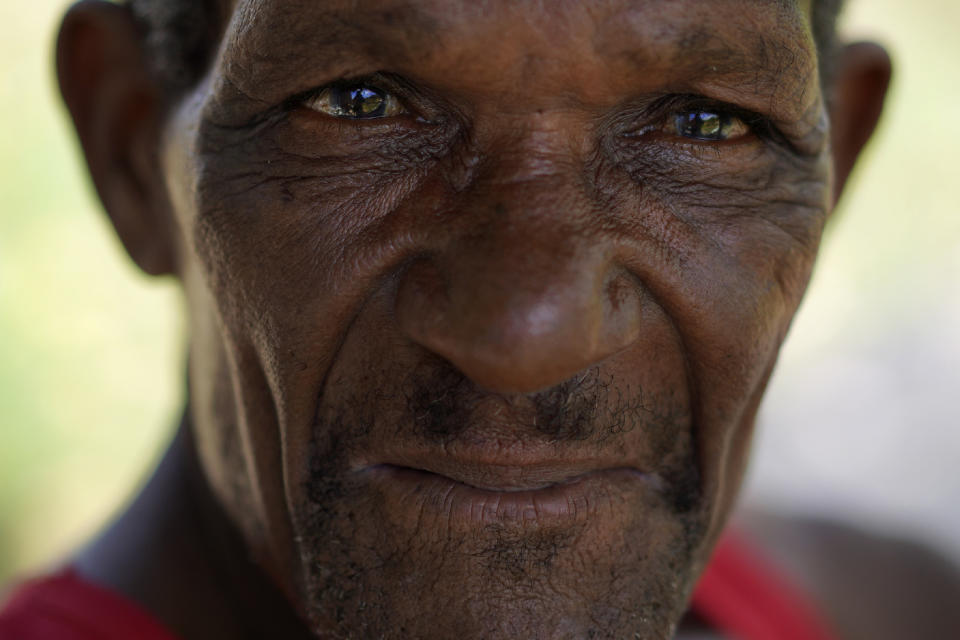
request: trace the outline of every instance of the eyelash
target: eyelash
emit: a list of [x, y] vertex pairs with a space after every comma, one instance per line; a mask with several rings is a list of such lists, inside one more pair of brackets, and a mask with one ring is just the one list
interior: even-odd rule
[[687, 113], [699, 111], [719, 113], [739, 119], [747, 126], [752, 134], [761, 140], [797, 152], [794, 146], [789, 140], [777, 127], [771, 119], [758, 113], [733, 104], [715, 100], [696, 95], [677, 95], [667, 98], [664, 102], [664, 107], [672, 108], [673, 113]]
[[[326, 117], [337, 119], [358, 126], [384, 123], [399, 118], [409, 118], [422, 122], [430, 122], [431, 120], [423, 116], [415, 100], [411, 100], [412, 90], [407, 87], [407, 83], [401, 78], [394, 78], [391, 74], [378, 73], [368, 76], [341, 78], [293, 96], [285, 102], [284, 108], [287, 112], [302, 108], [312, 109], [306, 104], [321, 98], [325, 92], [333, 90], [351, 87], [370, 89], [393, 98], [398, 106], [403, 109], [405, 113], [379, 118], [353, 118], [328, 115]], [[322, 114], [319, 110], [311, 109], [317, 113]]]
[[[760, 137], [765, 137], [770, 131], [772, 125], [767, 119], [757, 114], [731, 104], [713, 100], [700, 95], [676, 94], [659, 99], [641, 111], [637, 118], [645, 123], [637, 128], [631, 128], [624, 133], [625, 137], [641, 137], [662, 130], [665, 123], [671, 122], [678, 116], [702, 113], [717, 114], [728, 118], [740, 120], [749, 128], [750, 132]], [[691, 142], [697, 142], [697, 139], [690, 138]]]
[[[335, 117], [350, 120], [377, 120], [410, 114], [409, 110], [395, 94], [368, 83], [356, 83], [349, 82], [328, 85], [320, 89], [312, 96], [304, 100], [302, 104], [313, 110]], [[363, 104], [369, 100], [373, 100], [373, 106]], [[360, 111], [359, 115], [353, 115], [349, 111]]]

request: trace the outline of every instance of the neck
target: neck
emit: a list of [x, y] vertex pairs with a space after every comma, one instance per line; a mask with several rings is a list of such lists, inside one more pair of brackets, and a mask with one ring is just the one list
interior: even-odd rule
[[234, 640], [240, 638], [279, 637], [295, 639], [311, 637], [288, 603], [251, 559], [239, 535], [213, 497], [198, 464], [187, 417], [152, 477], [133, 502], [110, 527], [77, 555], [73, 566], [88, 580], [117, 592], [136, 602], [182, 640]]

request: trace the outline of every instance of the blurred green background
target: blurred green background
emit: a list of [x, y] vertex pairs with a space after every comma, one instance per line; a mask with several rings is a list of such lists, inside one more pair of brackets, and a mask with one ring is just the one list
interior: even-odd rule
[[[58, 18], [66, 4], [60, 0], [33, 0], [29, 3], [6, 1], [0, 7], [0, 259], [0, 584], [11, 575], [35, 570], [55, 561], [91, 534], [131, 495], [172, 433], [183, 397], [181, 300], [172, 281], [145, 278], [130, 263], [99, 210], [55, 88], [51, 56]], [[882, 128], [855, 177], [821, 258], [816, 279], [793, 333], [782, 368], [802, 368], [832, 348], [839, 338], [872, 344], [892, 341], [904, 323], [922, 328], [930, 309], [960, 292], [955, 281], [960, 271], [960, 178], [951, 154], [960, 148], [960, 36], [960, 4], [953, 0], [852, 0], [842, 29], [852, 36], [876, 38], [892, 49], [897, 75]], [[956, 517], [960, 497], [930, 510]], [[942, 373], [960, 392], [960, 373], [948, 366]], [[960, 409], [940, 419], [960, 424]], [[910, 475], [900, 460], [894, 465], [897, 474]], [[956, 350], [958, 328], [948, 349]], [[859, 427], [869, 433], [869, 419]], [[947, 460], [960, 458], [958, 449]]]

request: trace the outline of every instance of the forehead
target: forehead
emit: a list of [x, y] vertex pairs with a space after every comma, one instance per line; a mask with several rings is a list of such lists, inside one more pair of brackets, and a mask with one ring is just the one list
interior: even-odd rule
[[627, 49], [635, 55], [656, 49], [693, 50], [704, 43], [730, 40], [729, 45], [740, 44], [743, 52], [752, 45], [756, 54], [759, 39], [773, 50], [779, 45], [794, 48], [806, 39], [810, 0], [365, 0], [233, 0], [229, 40], [252, 38], [261, 52], [307, 49], [329, 58], [377, 55], [404, 62], [432, 63], [474, 42], [497, 45], [489, 53], [523, 40], [527, 47], [559, 55], [566, 49], [595, 50], [600, 54], [615, 55]]
[[584, 99], [602, 92], [611, 95], [664, 89], [698, 92], [699, 87], [683, 85], [701, 76], [711, 76], [715, 85], [754, 85], [755, 93], [772, 103], [780, 100], [786, 104], [813, 101], [809, 90], [816, 87], [816, 52], [809, 26], [809, 0], [328, 0], [234, 0], [221, 48], [219, 72], [228, 75], [228, 84], [244, 95], [270, 100], [344, 77], [355, 77], [386, 70], [450, 93], [483, 87], [498, 91], [520, 87], [535, 78], [541, 89], [565, 91], [578, 82]]
[[631, 30], [659, 36], [661, 42], [690, 30], [725, 32], [732, 26], [774, 34], [771, 28], [788, 28], [791, 32], [804, 21], [809, 12], [808, 0], [367, 0], [318, 2], [310, 0], [233, 0], [234, 24], [243, 32], [252, 27], [269, 28], [278, 36], [308, 35], [307, 41], [287, 40], [285, 44], [290, 47], [311, 43], [319, 43], [331, 36], [342, 42], [353, 42], [381, 34], [404, 39], [409, 46], [418, 43], [448, 45], [466, 32], [478, 34], [493, 28], [507, 37], [522, 30], [540, 35], [545, 41], [555, 44], [562, 38], [590, 33], [598, 42], [621, 37]]
[[318, 17], [364, 17], [380, 21], [392, 26], [427, 26], [450, 25], [462, 19], [472, 20], [493, 17], [499, 14], [569, 16], [573, 12], [590, 16], [633, 13], [654, 17], [658, 14], [669, 16], [678, 12], [702, 12], [715, 8], [711, 21], [719, 25], [731, 17], [722, 11], [733, 10], [742, 15], [758, 15], [770, 11], [790, 11], [808, 17], [813, 0], [329, 0], [322, 2], [311, 0], [221, 0], [219, 4], [229, 14], [240, 13], [249, 18], [275, 12], [289, 15], [292, 24], [307, 15]]

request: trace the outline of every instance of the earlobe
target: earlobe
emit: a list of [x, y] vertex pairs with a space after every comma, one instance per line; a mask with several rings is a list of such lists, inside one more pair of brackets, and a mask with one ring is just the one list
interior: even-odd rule
[[156, 275], [176, 272], [175, 228], [159, 163], [159, 145], [163, 114], [162, 94], [146, 64], [137, 25], [127, 7], [98, 0], [85, 0], [72, 6], [63, 20], [58, 38], [56, 57], [58, 80], [63, 98], [72, 117], [96, 190], [117, 232], [131, 257], [147, 273]]
[[872, 135], [881, 115], [891, 76], [892, 68], [890, 57], [882, 47], [874, 43], [862, 42], [845, 46], [839, 55], [833, 82], [833, 97], [830, 111], [832, 124], [831, 141], [835, 172], [833, 197], [834, 205], [839, 198], [860, 153]]

